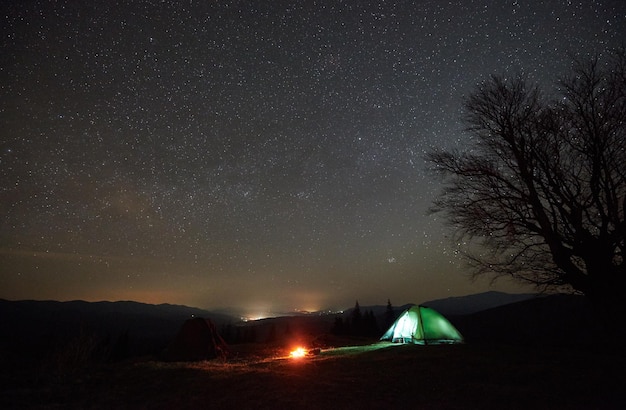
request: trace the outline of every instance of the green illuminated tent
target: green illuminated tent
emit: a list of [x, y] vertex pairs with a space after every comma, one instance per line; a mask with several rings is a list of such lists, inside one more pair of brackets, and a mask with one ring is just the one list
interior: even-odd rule
[[433, 309], [423, 306], [412, 306], [404, 311], [387, 331], [379, 340], [387, 340], [397, 343], [430, 344], [442, 344], [463, 343], [463, 338], [459, 331], [444, 317]]

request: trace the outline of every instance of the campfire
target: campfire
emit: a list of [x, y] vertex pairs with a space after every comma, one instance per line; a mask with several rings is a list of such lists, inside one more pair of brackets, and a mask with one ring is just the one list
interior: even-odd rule
[[289, 355], [290, 358], [296, 359], [304, 357], [307, 355], [307, 351], [305, 348], [301, 347], [297, 347], [297, 348], [291, 351]]

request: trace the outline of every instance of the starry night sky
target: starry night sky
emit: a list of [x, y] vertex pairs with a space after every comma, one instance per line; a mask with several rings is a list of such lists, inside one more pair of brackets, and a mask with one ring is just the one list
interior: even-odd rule
[[[355, 304], [413, 303], [488, 290], [488, 282], [470, 282], [443, 221], [426, 212], [441, 185], [426, 169], [423, 154], [435, 148], [465, 147], [467, 137], [459, 120], [462, 98], [490, 75], [524, 73], [549, 89], [558, 75], [569, 73], [572, 57], [586, 58], [609, 47], [620, 46], [626, 37], [626, 1], [621, 0], [293, 1], [176, 0], [42, 1], [3, 1], [0, 7], [0, 297], [9, 299], [102, 300], [134, 300], [152, 303], [178, 303], [207, 308], [234, 306], [258, 313], [299, 309], [345, 308]], [[512, 284], [498, 281], [491, 289], [524, 291]]]

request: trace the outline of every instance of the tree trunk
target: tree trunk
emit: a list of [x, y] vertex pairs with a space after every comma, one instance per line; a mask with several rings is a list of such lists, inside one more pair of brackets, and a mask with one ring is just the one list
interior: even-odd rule
[[623, 345], [626, 341], [626, 281], [624, 275], [619, 273], [619, 269], [613, 268], [612, 271], [599, 273], [590, 276], [591, 280], [591, 285], [589, 290], [585, 294], [591, 302], [595, 316], [604, 330], [606, 339], [605, 343]]

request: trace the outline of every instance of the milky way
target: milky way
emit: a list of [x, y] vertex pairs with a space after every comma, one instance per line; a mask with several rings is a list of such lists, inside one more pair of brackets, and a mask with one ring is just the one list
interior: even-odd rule
[[586, 58], [622, 44], [626, 36], [626, 2], [620, 1], [326, 1], [3, 1], [1, 7], [0, 129], [0, 297], [12, 299], [132, 299], [154, 303], [171, 302], [206, 307], [233, 306], [263, 309], [346, 307], [355, 303], [416, 302], [480, 290], [467, 280], [451, 239], [453, 233], [426, 212], [439, 187], [422, 159], [425, 152], [438, 147], [462, 147], [466, 138], [460, 121], [462, 98], [490, 74], [513, 75], [520, 72], [547, 87], [571, 67], [572, 58]]

